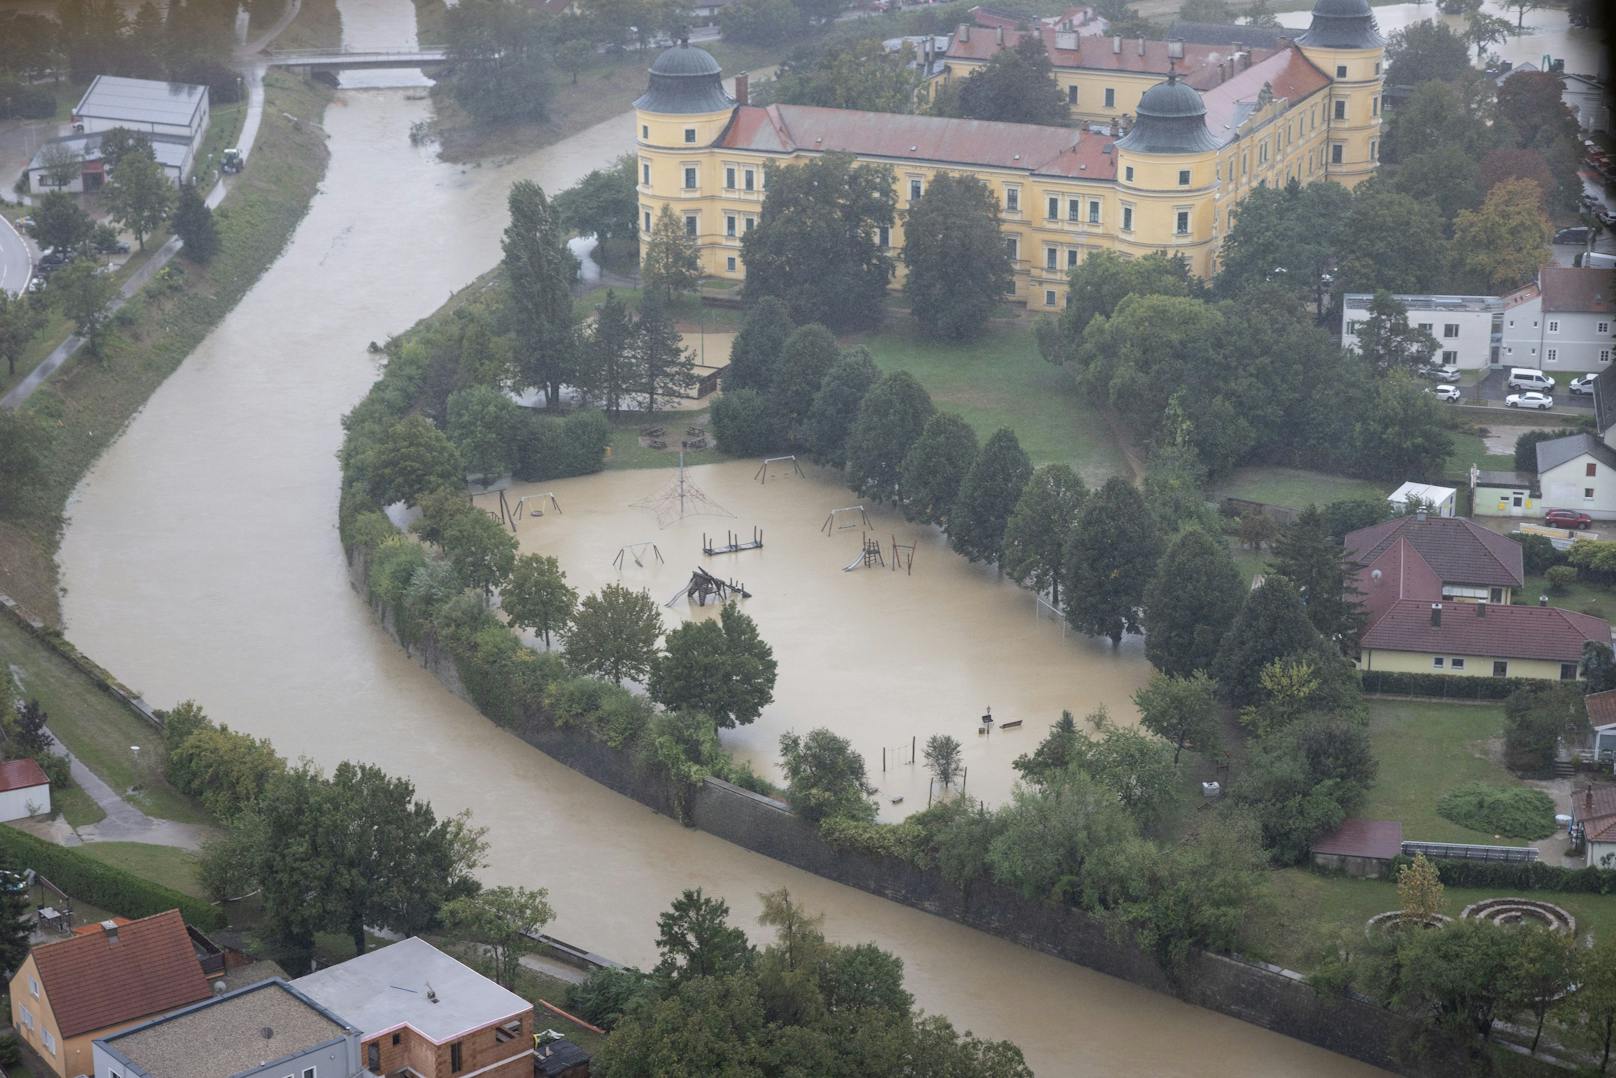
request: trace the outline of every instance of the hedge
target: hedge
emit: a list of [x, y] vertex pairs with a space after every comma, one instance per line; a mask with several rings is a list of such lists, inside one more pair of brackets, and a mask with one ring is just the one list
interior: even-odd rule
[[187, 923], [201, 929], [218, 929], [226, 926], [227, 919], [223, 911], [203, 901], [141, 878], [123, 870], [103, 863], [73, 849], [52, 844], [11, 828], [0, 827], [0, 855], [18, 871], [30, 868], [77, 900], [132, 919], [139, 919], [178, 907]]
[[1560, 683], [1549, 679], [1506, 677], [1477, 677], [1442, 674], [1377, 671], [1362, 671], [1361, 688], [1365, 693], [1382, 693], [1455, 699], [1486, 700], [1503, 700], [1517, 691], [1525, 689], [1535, 690]]
[[[1542, 862], [1491, 862], [1460, 860], [1432, 859], [1442, 884], [1453, 887], [1494, 888], [1510, 891], [1533, 890], [1570, 893], [1616, 894], [1616, 869], [1591, 868], [1569, 869]], [[1411, 858], [1399, 857], [1393, 860], [1394, 867], [1412, 863]]]

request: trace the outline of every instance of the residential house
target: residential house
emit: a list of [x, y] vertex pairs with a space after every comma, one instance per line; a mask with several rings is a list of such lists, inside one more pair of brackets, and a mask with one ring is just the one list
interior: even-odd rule
[[1583, 74], [1562, 74], [1562, 101], [1575, 113], [1580, 129], [1585, 132], [1611, 131], [1610, 87], [1605, 80]]
[[10, 981], [11, 1021], [23, 1041], [38, 1054], [59, 1078], [74, 1078], [94, 1071], [92, 1044], [97, 1039], [209, 997], [210, 989], [178, 909], [121, 924], [109, 921], [68, 939], [36, 946]]
[[49, 779], [36, 761], [28, 757], [0, 762], [0, 823], [52, 812]]
[[243, 987], [98, 1040], [93, 1043], [94, 1078], [355, 1078], [363, 1074], [358, 1029], [278, 978]]
[[1616, 376], [1608, 363], [1594, 382], [1595, 435], [1579, 434], [1537, 443], [1536, 447], [1538, 480], [1541, 507], [1580, 510], [1599, 520], [1616, 520]]
[[1591, 786], [1572, 795], [1571, 809], [1573, 833], [1579, 832], [1586, 845], [1587, 866], [1616, 869], [1616, 785], [1602, 784]]
[[1353, 576], [1366, 612], [1366, 627], [1359, 640], [1361, 670], [1571, 680], [1577, 678], [1583, 645], [1590, 641], [1610, 643], [1610, 625], [1602, 619], [1545, 605], [1509, 605], [1525, 582], [1520, 544], [1462, 518], [1442, 518], [1418, 512], [1347, 534], [1346, 552], [1359, 567]]
[[1506, 307], [1501, 340], [1503, 350], [1499, 365], [1537, 368], [1550, 372], [1601, 372], [1609, 365], [1616, 348], [1616, 270], [1551, 265], [1540, 268], [1538, 281], [1503, 299]]
[[[57, 191], [73, 193], [94, 192], [106, 182], [108, 175], [101, 148], [105, 132], [71, 135], [45, 142], [28, 163], [27, 172], [30, 189], [42, 193]], [[194, 147], [181, 136], [148, 136], [155, 160], [166, 178], [176, 186], [189, 176], [194, 160]], [[58, 163], [65, 159], [73, 168], [66, 168]]]
[[1583, 699], [1591, 731], [1589, 745], [1595, 761], [1609, 760], [1616, 755], [1616, 689], [1587, 694]]
[[1422, 508], [1437, 516], [1454, 517], [1456, 511], [1457, 489], [1410, 481], [1402, 484], [1387, 499], [1394, 514], [1402, 514], [1408, 511], [1411, 505], [1417, 510]]
[[[1467, 369], [1482, 369], [1498, 362], [1505, 306], [1502, 298], [1493, 296], [1396, 294], [1392, 297], [1406, 308], [1408, 323], [1429, 333], [1437, 342], [1437, 349], [1428, 357], [1431, 362]], [[1341, 347], [1354, 351], [1359, 349], [1358, 331], [1369, 318], [1373, 293], [1348, 293], [1343, 298]]]
[[533, 1005], [420, 939], [412, 937], [298, 979], [291, 986], [359, 1028], [364, 1067], [376, 1075], [399, 1075], [408, 1071], [423, 1078], [518, 1078], [530, 1078], [534, 1070]]

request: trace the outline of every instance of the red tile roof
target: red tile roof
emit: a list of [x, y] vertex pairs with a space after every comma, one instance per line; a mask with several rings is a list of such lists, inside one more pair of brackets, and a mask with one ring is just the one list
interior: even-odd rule
[[1521, 587], [1524, 583], [1522, 548], [1520, 544], [1462, 518], [1433, 516], [1421, 521], [1417, 515], [1410, 514], [1350, 533], [1343, 539], [1347, 554], [1362, 565], [1374, 560], [1399, 537], [1405, 537], [1446, 584], [1460, 585]]
[[716, 146], [785, 154], [795, 151], [840, 151], [891, 160], [996, 167], [1080, 178], [1111, 179], [1115, 176], [1114, 153], [1105, 152], [1114, 139], [1070, 128], [871, 112], [796, 105], [738, 106]]
[[1586, 695], [1584, 699], [1587, 716], [1591, 725], [1597, 727], [1616, 723], [1616, 688]]
[[1542, 309], [1544, 313], [1609, 313], [1616, 310], [1616, 270], [1557, 266], [1542, 266], [1539, 277], [1542, 296]]
[[1470, 603], [1444, 603], [1439, 626], [1431, 623], [1432, 603], [1426, 600], [1398, 600], [1364, 631], [1359, 643], [1362, 648], [1474, 657], [1579, 662], [1586, 641], [1611, 644], [1610, 624], [1600, 618], [1552, 607]]
[[1616, 842], [1616, 786], [1601, 783], [1583, 792], [1573, 792], [1572, 807], [1575, 818], [1584, 825], [1586, 840]]
[[1241, 104], [1254, 105], [1266, 84], [1274, 97], [1295, 103], [1328, 86], [1331, 80], [1298, 49], [1286, 47], [1203, 92], [1203, 101], [1207, 110], [1206, 121], [1209, 130], [1223, 142], [1236, 135], [1245, 114]]
[[207, 998], [211, 994], [178, 909], [119, 925], [115, 942], [103, 930], [36, 947], [32, 953], [62, 1037], [72, 1037], [180, 1007]]
[[1402, 842], [1402, 824], [1398, 821], [1375, 820], [1347, 818], [1337, 830], [1314, 841], [1311, 846], [1312, 853], [1384, 859], [1391, 859], [1400, 855]]
[[16, 790], [48, 784], [48, 778], [36, 761], [28, 758], [0, 762], [0, 792]]
[[[1168, 42], [1125, 37], [1117, 49], [1114, 36], [1079, 35], [1076, 48], [1057, 48], [1057, 29], [1052, 26], [1043, 26], [1035, 30], [1004, 29], [1002, 45], [996, 30], [977, 28], [964, 37], [957, 31], [944, 59], [986, 62], [1002, 49], [1012, 49], [1025, 37], [1041, 37], [1052, 65], [1058, 69], [1083, 69], [1116, 71], [1166, 76], [1169, 70]], [[1231, 46], [1183, 43], [1184, 56], [1175, 66], [1181, 77], [1197, 90], [1211, 89], [1223, 79], [1217, 66], [1238, 51]], [[1249, 48], [1252, 66], [1281, 50]]]

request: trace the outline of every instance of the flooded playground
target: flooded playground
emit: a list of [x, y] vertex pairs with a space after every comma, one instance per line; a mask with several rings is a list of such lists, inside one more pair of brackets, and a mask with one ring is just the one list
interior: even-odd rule
[[[1015, 780], [1013, 758], [1034, 748], [1064, 707], [1080, 717], [1103, 705], [1119, 724], [1137, 721], [1131, 695], [1150, 677], [1140, 638], [1128, 638], [1120, 649], [1066, 630], [1028, 592], [953, 553], [937, 529], [909, 524], [891, 509], [859, 502], [832, 471], [774, 463], [764, 476], [757, 461], [735, 461], [686, 470], [686, 516], [677, 518], [677, 469], [612, 471], [587, 477], [515, 486], [504, 493], [510, 510], [525, 496], [516, 532], [523, 551], [555, 555], [580, 594], [614, 582], [647, 591], [662, 607], [670, 630], [686, 618], [716, 617], [716, 601], [700, 607], [684, 593], [697, 567], [752, 593], [742, 604], [773, 648], [779, 666], [775, 700], [756, 724], [722, 733], [725, 745], [762, 775], [780, 781], [776, 763], [779, 734], [825, 726], [848, 738], [865, 760], [885, 818], [896, 819], [927, 806], [929, 779], [921, 757], [927, 736], [949, 733], [964, 745], [965, 794], [994, 803], [1005, 800]], [[733, 532], [745, 546], [757, 528], [763, 547], [706, 557], [702, 539], [723, 548]], [[861, 551], [866, 540], [878, 546], [880, 561], [867, 565]], [[498, 512], [498, 494], [477, 497], [481, 507]], [[984, 734], [981, 717], [990, 708], [995, 721]]]

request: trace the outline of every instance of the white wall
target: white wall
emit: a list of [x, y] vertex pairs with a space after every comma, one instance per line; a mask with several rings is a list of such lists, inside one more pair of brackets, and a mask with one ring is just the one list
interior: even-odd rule
[[[1582, 511], [1599, 520], [1616, 520], [1616, 472], [1584, 454], [1539, 474], [1542, 496], [1539, 502], [1542, 508], [1562, 508]], [[1586, 466], [1591, 463], [1595, 464], [1595, 476], [1586, 476]], [[1591, 488], [1594, 496], [1589, 498], [1586, 493]]]
[[50, 790], [48, 783], [37, 786], [22, 788], [0, 792], [0, 822], [26, 818], [31, 815], [49, 813], [51, 809]]
[[[1588, 865], [1592, 867], [1616, 867], [1616, 843], [1602, 842], [1591, 842], [1587, 844], [1588, 854]], [[1604, 857], [1611, 857], [1613, 861], [1608, 865], [1602, 864]]]
[[[1438, 341], [1438, 352], [1431, 357], [1433, 362], [1456, 365], [1464, 369], [1481, 369], [1489, 366], [1491, 355], [1492, 310], [1432, 310], [1413, 307], [1408, 312], [1408, 322], [1417, 327], [1424, 327]], [[1343, 347], [1356, 351], [1358, 346], [1355, 324], [1368, 320], [1369, 312], [1366, 305], [1349, 305], [1344, 308], [1341, 341]], [[1398, 296], [1400, 301], [1422, 298]]]
[[1616, 314], [1542, 313], [1540, 299], [1533, 299], [1506, 312], [1503, 333], [1503, 366], [1535, 367], [1550, 371], [1598, 372], [1608, 365], [1616, 351]]

